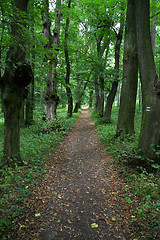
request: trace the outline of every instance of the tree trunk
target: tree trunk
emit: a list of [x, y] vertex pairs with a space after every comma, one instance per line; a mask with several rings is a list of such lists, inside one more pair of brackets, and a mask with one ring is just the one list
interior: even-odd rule
[[136, 101], [137, 88], [138, 78], [138, 55], [137, 53], [136, 34], [135, 9], [135, 0], [128, 0], [127, 11], [126, 24], [125, 31], [124, 48], [123, 69], [123, 77], [121, 93], [120, 104], [120, 105], [117, 128], [117, 136], [121, 135], [122, 136], [126, 134], [133, 134], [134, 132], [134, 120]]
[[86, 88], [91, 75], [91, 73], [90, 73], [87, 80], [84, 85], [83, 89], [80, 89], [80, 93], [78, 101], [77, 101], [75, 106], [74, 113], [77, 113], [79, 108], [81, 107], [81, 104], [82, 98]]
[[110, 92], [107, 98], [107, 100], [105, 108], [105, 113], [104, 117], [106, 121], [106, 122], [110, 123], [111, 121], [111, 115], [112, 107], [115, 97], [117, 90], [118, 84], [118, 80], [119, 74], [118, 76], [119, 70], [119, 66], [120, 52], [120, 48], [122, 40], [124, 24], [122, 23], [120, 23], [120, 27], [119, 32], [117, 35], [117, 38], [115, 48], [115, 71], [116, 73], [115, 80], [112, 84], [112, 87]]
[[24, 114], [25, 116], [24, 112], [24, 108], [25, 104], [24, 103], [24, 99], [22, 99], [22, 102], [20, 112], [20, 127], [24, 127], [25, 125], [25, 117]]
[[[1, 24], [2, 24], [1, 28], [2, 28], [1, 32], [0, 47], [0, 95], [2, 100], [2, 93], [1, 89], [2, 79], [1, 80], [2, 76], [2, 64], [3, 66], [2, 61], [2, 57], [3, 41], [4, 35], [5, 25], [4, 14], [3, 10], [3, 6], [0, 7], [1, 9]], [[4, 112], [3, 103], [1, 100], [1, 112], [5, 113]]]
[[[69, 16], [66, 21], [65, 36], [64, 50], [65, 52], [66, 69], [66, 77], [65, 79], [66, 89], [68, 100], [68, 117], [72, 117], [73, 105], [73, 101], [71, 89], [70, 84], [70, 64], [68, 50], [68, 43], [67, 45], [68, 37], [69, 21]], [[69, 0], [68, 5], [68, 9], [70, 9], [71, 5], [71, 0]]]
[[89, 92], [89, 108], [92, 108], [93, 102], [93, 90], [90, 89]]
[[112, 107], [115, 97], [117, 90], [118, 85], [118, 81], [116, 82], [115, 80], [112, 84], [112, 87], [110, 92], [107, 98], [107, 100], [105, 108], [105, 113], [104, 117], [106, 122], [109, 123], [111, 123], [111, 117]]
[[95, 94], [96, 98], [95, 105], [95, 110], [98, 112], [100, 112], [100, 100], [99, 91], [99, 87], [97, 77], [97, 73], [95, 73], [94, 84], [95, 82]]
[[26, 114], [25, 125], [28, 126], [32, 125], [33, 123], [33, 118], [34, 102], [34, 78], [33, 78], [30, 86], [29, 87], [29, 91], [26, 102]]
[[[155, 18], [154, 16], [152, 21], [151, 28], [151, 39], [152, 43], [153, 55], [155, 54], [155, 41], [156, 27]], [[152, 14], [154, 15], [155, 13], [155, 8]], [[155, 1], [157, 0], [152, 0]]]
[[[25, 125], [28, 126], [32, 125], [34, 121], [33, 119], [34, 109], [35, 108], [34, 103], [34, 94], [35, 84], [34, 77], [33, 75], [32, 81], [29, 87], [28, 88], [28, 95], [26, 101], [26, 112]], [[32, 68], [34, 74], [35, 68], [35, 53], [33, 53], [30, 57], [30, 61]], [[33, 27], [32, 30], [34, 31]]]
[[118, 83], [118, 87], [117, 96], [117, 107], [121, 106], [120, 105], [120, 83]]
[[152, 159], [156, 159], [156, 155], [153, 149], [159, 150], [160, 146], [160, 116], [159, 112], [160, 106], [160, 80], [158, 80], [154, 59], [152, 46], [150, 32], [150, 15], [149, 11], [150, 7], [150, 3], [149, 0], [136, 0], [136, 28], [137, 36], [138, 52], [142, 82], [142, 119], [140, 135], [139, 143], [139, 147], [144, 155]]
[[[32, 80], [33, 74], [30, 65], [25, 63], [25, 53], [21, 46], [25, 47], [25, 39], [23, 36], [23, 32], [25, 27], [25, 23], [28, 1], [29, 0], [15, 0], [13, 3], [13, 7], [14, 21], [11, 25], [11, 30], [13, 38], [15, 37], [18, 41], [16, 45], [11, 43], [9, 50], [7, 54], [6, 63], [6, 67], [4, 75], [2, 81], [2, 98], [4, 106], [4, 115], [5, 119], [4, 128], [4, 151], [3, 164], [11, 165], [16, 162], [16, 164], [23, 164], [20, 154], [20, 110], [22, 106], [23, 101], [27, 94], [26, 88]], [[21, 19], [23, 15], [23, 20]], [[18, 13], [21, 12], [21, 15]], [[19, 19], [19, 15], [21, 16]]]
[[[45, 47], [49, 50], [47, 55], [48, 63], [49, 63], [48, 68], [48, 75], [46, 80], [47, 84], [46, 95], [46, 117], [47, 119], [56, 117], [56, 111], [59, 100], [59, 98], [57, 94], [57, 56], [59, 49], [60, 30], [61, 10], [61, 0], [57, 0], [56, 2], [55, 21], [55, 27], [53, 31], [53, 36], [51, 33], [51, 21], [49, 15], [49, 1], [47, 0], [43, 0], [44, 15], [43, 16], [43, 30], [45, 38], [48, 42], [46, 46]], [[55, 50], [53, 54], [50, 50], [53, 48]]]
[[79, 73], [77, 76], [77, 88], [76, 97], [76, 101], [74, 109], [74, 111], [72, 112], [77, 113], [79, 108], [79, 104], [81, 92], [82, 81], [80, 81], [79, 77]]
[[100, 86], [100, 110], [101, 118], [103, 116], [104, 108], [104, 78], [102, 77], [99, 78]]

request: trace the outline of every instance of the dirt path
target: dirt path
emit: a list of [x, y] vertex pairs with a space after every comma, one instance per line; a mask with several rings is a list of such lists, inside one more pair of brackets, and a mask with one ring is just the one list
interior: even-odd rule
[[[89, 118], [88, 110], [83, 110], [74, 127], [58, 150], [55, 157], [57, 163], [61, 160], [61, 164], [55, 169], [55, 163], [51, 168], [50, 173], [45, 181], [50, 182], [46, 189], [46, 195], [48, 190], [53, 195], [41, 213], [43, 220], [40, 225], [41, 232], [39, 233], [38, 240], [70, 240], [74, 239], [81, 240], [87, 240], [128, 239], [132, 239], [128, 229], [126, 234], [126, 226], [125, 222], [129, 223], [129, 217], [123, 216], [124, 212], [129, 211], [129, 209], [124, 199], [124, 187], [110, 160], [110, 157], [106, 155], [104, 146], [100, 142], [93, 121]], [[42, 201], [45, 206], [45, 196]]]

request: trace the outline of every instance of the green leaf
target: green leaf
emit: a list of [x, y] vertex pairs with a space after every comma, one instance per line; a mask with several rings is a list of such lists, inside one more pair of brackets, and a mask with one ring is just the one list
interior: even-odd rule
[[92, 223], [91, 226], [91, 228], [98, 228], [98, 224], [96, 223]]
[[42, 216], [41, 215], [40, 213], [36, 213], [35, 216], [36, 217]]

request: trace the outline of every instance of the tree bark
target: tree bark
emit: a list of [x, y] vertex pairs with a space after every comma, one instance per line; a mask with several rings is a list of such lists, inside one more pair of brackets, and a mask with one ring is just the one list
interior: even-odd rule
[[[151, 38], [152, 44], [153, 54], [155, 54], [155, 41], [156, 27], [155, 18], [154, 16], [152, 22], [151, 27]], [[155, 13], [155, 12], [154, 10], [152, 14], [154, 15]], [[155, 1], [157, 0], [152, 0]]]
[[107, 100], [105, 108], [105, 113], [104, 117], [107, 123], [111, 123], [111, 115], [112, 107], [115, 97], [117, 90], [118, 85], [119, 69], [120, 50], [120, 48], [122, 40], [124, 24], [122, 23], [120, 23], [120, 27], [119, 32], [117, 35], [117, 38], [115, 48], [115, 71], [116, 73], [115, 80], [112, 84], [112, 87], [110, 92], [107, 98]]
[[137, 52], [136, 33], [135, 9], [135, 0], [128, 0], [127, 10], [126, 23], [125, 32], [124, 47], [123, 68], [123, 77], [121, 93], [120, 104], [120, 105], [117, 128], [117, 136], [121, 135], [122, 136], [126, 134], [130, 134], [130, 135], [134, 133], [134, 120], [136, 101], [137, 88], [138, 78], [138, 56]]
[[[48, 65], [48, 75], [46, 80], [47, 84], [46, 95], [46, 117], [47, 119], [56, 117], [56, 111], [59, 100], [59, 98], [57, 94], [57, 55], [59, 50], [60, 32], [61, 9], [61, 0], [57, 0], [56, 2], [55, 21], [55, 27], [53, 31], [53, 36], [51, 33], [51, 21], [49, 17], [49, 1], [47, 0], [43, 0], [44, 15], [43, 16], [43, 31], [45, 38], [48, 42], [46, 46], [45, 47], [49, 50], [47, 55]], [[50, 49], [54, 48], [54, 53], [51, 53]]]
[[100, 112], [101, 107], [100, 104], [100, 96], [99, 91], [98, 78], [97, 80], [98, 76], [97, 78], [98, 74], [96, 72], [95, 75], [94, 79], [95, 89], [95, 94], [96, 98], [95, 105], [95, 110], [98, 112]]
[[93, 90], [90, 89], [89, 92], [89, 108], [92, 108], [93, 102]]
[[[11, 44], [9, 50], [7, 54], [6, 63], [6, 67], [1, 86], [2, 90], [2, 99], [4, 106], [4, 115], [5, 119], [4, 128], [4, 151], [3, 164], [11, 165], [14, 163], [19, 164], [23, 164], [20, 154], [20, 111], [24, 99], [27, 95], [27, 91], [26, 88], [30, 83], [32, 79], [33, 75], [30, 65], [25, 63], [25, 55], [24, 48], [26, 43], [23, 34], [24, 29], [26, 24], [25, 24], [28, 0], [14, 0], [13, 3], [13, 9], [14, 19], [11, 25], [11, 30], [13, 38], [17, 38], [17, 43]], [[23, 13], [23, 20], [22, 18], [22, 14], [19, 18], [19, 12]]]
[[29, 87], [29, 91], [26, 102], [26, 114], [25, 125], [28, 126], [32, 125], [33, 123], [33, 119], [34, 103], [34, 76], [31, 83], [31, 85]]
[[140, 135], [139, 143], [139, 147], [144, 155], [152, 159], [158, 159], [153, 149], [158, 150], [160, 149], [160, 116], [159, 112], [160, 106], [160, 80], [157, 76], [152, 47], [150, 31], [150, 4], [149, 0], [136, 0], [136, 28], [138, 49], [138, 53], [142, 82], [142, 119]]
[[[64, 48], [65, 55], [66, 67], [66, 76], [65, 80], [67, 96], [68, 98], [68, 114], [67, 112], [68, 117], [72, 117], [73, 105], [73, 101], [71, 89], [70, 84], [70, 64], [68, 50], [68, 42], [67, 44], [68, 38], [69, 22], [70, 22], [69, 17], [68, 17], [66, 21], [65, 35]], [[68, 5], [68, 9], [70, 9], [71, 5], [71, 0], [69, 0]]]

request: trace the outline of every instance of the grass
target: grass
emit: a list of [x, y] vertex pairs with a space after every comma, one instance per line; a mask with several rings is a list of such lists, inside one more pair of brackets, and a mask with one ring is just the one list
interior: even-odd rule
[[[2, 240], [6, 239], [3, 233], [10, 229], [14, 228], [14, 224], [16, 220], [22, 213], [23, 208], [23, 204], [36, 185], [39, 180], [43, 177], [48, 168], [47, 163], [47, 156], [50, 151], [54, 151], [63, 139], [78, 117], [79, 113], [75, 113], [72, 118], [66, 118], [67, 114], [65, 109], [59, 109], [57, 115], [57, 120], [51, 120], [47, 122], [42, 120], [42, 113], [37, 109], [34, 116], [35, 117], [35, 121], [33, 125], [29, 127], [21, 129], [21, 155], [24, 162], [24, 166], [20, 167], [15, 164], [14, 168], [9, 167], [5, 166], [0, 169], [0, 227], [2, 234]], [[2, 159], [3, 153], [3, 134], [4, 126], [3, 119], [0, 123], [0, 159]]]
[[136, 111], [135, 120], [135, 134], [132, 136], [127, 136], [123, 139], [115, 137], [117, 125], [118, 115], [118, 108], [113, 106], [112, 115], [112, 120], [111, 124], [106, 124], [104, 119], [99, 117], [97, 113], [93, 111], [91, 112], [91, 116], [95, 122], [101, 141], [106, 144], [106, 150], [110, 152], [113, 157], [114, 162], [123, 173], [123, 177], [124, 181], [128, 186], [126, 189], [126, 199], [128, 203], [133, 205], [136, 201], [136, 209], [133, 216], [134, 221], [139, 224], [139, 227], [146, 231], [147, 235], [148, 234], [146, 239], [157, 239], [156, 237], [160, 229], [160, 173], [160, 166], [156, 164], [151, 160], [139, 155], [138, 148], [138, 142], [140, 130], [141, 118], [141, 114]]

